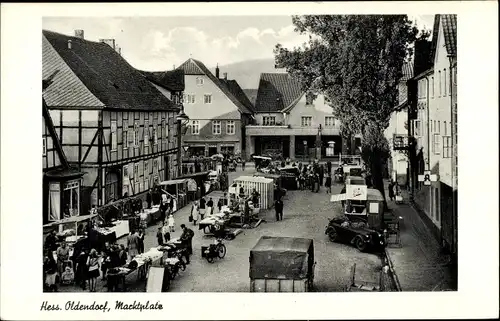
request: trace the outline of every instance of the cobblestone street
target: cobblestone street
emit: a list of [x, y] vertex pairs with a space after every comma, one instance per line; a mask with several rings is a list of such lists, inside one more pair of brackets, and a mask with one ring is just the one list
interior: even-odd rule
[[[355, 248], [348, 245], [330, 242], [324, 233], [329, 218], [339, 212], [340, 207], [329, 202], [329, 197], [323, 187], [319, 194], [308, 191], [289, 191], [284, 201], [284, 220], [280, 222], [275, 221], [273, 209], [261, 212], [261, 218], [267, 220], [256, 228], [246, 230], [231, 241], [225, 241], [227, 252], [226, 257], [211, 264], [201, 257], [201, 246], [208, 244], [213, 241], [213, 237], [207, 236], [187, 221], [191, 205], [184, 207], [175, 214], [176, 224], [176, 230], [171, 237], [179, 237], [181, 233], [179, 226], [183, 223], [192, 228], [195, 233], [193, 240], [193, 248], [194, 254], [191, 259], [191, 264], [172, 281], [170, 291], [175, 292], [248, 292], [250, 283], [249, 276], [249, 251], [263, 235], [313, 238], [314, 242], [316, 267], [315, 268], [315, 289], [320, 292], [345, 291], [349, 281], [351, 266], [356, 263], [356, 280], [378, 283], [381, 264], [380, 258], [376, 254], [361, 253]], [[145, 282], [137, 281], [137, 273], [133, 273], [127, 277], [128, 291], [145, 291]], [[157, 245], [156, 238], [157, 224], [147, 229], [145, 244], [146, 250]], [[230, 182], [241, 175], [251, 175], [254, 169], [248, 169], [244, 172], [230, 173]], [[74, 287], [62, 287], [59, 291], [79, 291]], [[341, 185], [335, 185], [332, 189], [332, 193], [340, 193]], [[97, 291], [106, 291], [103, 282], [99, 281]], [[118, 243], [126, 243], [126, 238], [121, 238]]]

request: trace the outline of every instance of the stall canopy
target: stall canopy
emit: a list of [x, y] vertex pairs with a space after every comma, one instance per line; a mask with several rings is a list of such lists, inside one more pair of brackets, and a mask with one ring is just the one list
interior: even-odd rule
[[239, 186], [243, 187], [246, 196], [250, 196], [254, 188], [260, 195], [260, 208], [265, 209], [269, 208], [273, 205], [274, 189], [274, 181], [271, 179], [263, 177], [247, 176], [241, 176], [233, 181], [235, 186], [229, 189], [229, 193], [239, 194]]
[[186, 179], [177, 179], [175, 180], [163, 181], [158, 184], [161, 186], [176, 185], [184, 183], [188, 180]]
[[302, 238], [263, 236], [250, 252], [250, 279], [303, 279], [309, 276], [312, 272], [312, 268], [314, 261], [314, 253], [313, 240]]

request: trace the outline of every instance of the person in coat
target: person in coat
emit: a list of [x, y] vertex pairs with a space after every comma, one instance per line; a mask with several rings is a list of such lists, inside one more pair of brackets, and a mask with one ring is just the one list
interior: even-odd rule
[[158, 230], [156, 235], [158, 244], [160, 246], [164, 244], [162, 229], [162, 226], [160, 226], [159, 225]]
[[147, 194], [146, 196], [147, 208], [150, 209], [152, 204], [152, 193], [151, 189], [149, 189]]
[[283, 201], [280, 199], [282, 198], [279, 198], [275, 200], [275, 204], [276, 221], [284, 220], [283, 219]]
[[325, 172], [324, 167], [323, 165], [319, 165], [318, 170], [319, 183], [318, 190], [319, 192], [319, 189], [322, 185], [324, 181]]
[[141, 228], [140, 227], [138, 234], [137, 232], [138, 240], [138, 253], [140, 254], [144, 253], [144, 244], [145, 234], [143, 229]]
[[181, 224], [182, 233], [180, 239], [183, 245], [186, 249], [187, 250], [186, 263], [189, 264], [190, 260], [189, 256], [193, 254], [192, 245], [192, 239], [194, 236], [194, 232], [190, 229], [185, 226], [185, 224]]
[[164, 223], [161, 230], [162, 234], [163, 234], [164, 242], [167, 243], [170, 241], [171, 237], [170, 230], [168, 226], [168, 224]]
[[331, 193], [332, 179], [331, 175], [329, 174], [327, 174], [325, 182], [326, 191], [329, 195]]
[[206, 211], [206, 200], [202, 197], [199, 202], [198, 210], [198, 214], [204, 216]]
[[80, 253], [77, 258], [76, 265], [76, 269], [75, 282], [84, 290], [86, 289], [86, 285], [88, 277], [88, 268], [87, 264], [88, 254], [87, 254], [85, 249], [83, 249]]
[[133, 228], [127, 238], [127, 241], [128, 253], [131, 261], [137, 254], [138, 256], [139, 242], [139, 238], [135, 230]]
[[193, 225], [196, 225], [199, 218], [200, 207], [199, 206], [197, 202], [196, 202], [192, 205], [191, 214], [193, 222]]
[[218, 211], [220, 214], [221, 210], [222, 206], [223, 206], [223, 202], [222, 198], [219, 198], [217, 204]]
[[395, 185], [393, 180], [391, 178], [391, 180], [388, 187], [388, 194], [391, 201], [395, 198], [394, 187]]
[[[209, 215], [213, 214], [213, 211], [214, 203], [212, 198], [210, 198], [206, 205], [207, 205], [207, 215]], [[201, 220], [203, 220], [203, 214], [201, 217]]]
[[120, 247], [118, 257], [118, 266], [122, 266], [126, 264], [127, 262], [127, 251], [124, 245], [122, 244], [120, 244]]
[[331, 174], [332, 167], [332, 163], [333, 162], [329, 161], [327, 163], [327, 173], [330, 174]]
[[43, 268], [44, 272], [44, 284], [50, 292], [57, 292], [56, 278], [58, 269], [57, 264], [51, 251], [47, 251], [45, 256]]

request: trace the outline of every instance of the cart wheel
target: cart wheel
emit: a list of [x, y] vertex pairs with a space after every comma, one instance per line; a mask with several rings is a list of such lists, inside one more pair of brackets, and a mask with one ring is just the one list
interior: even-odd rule
[[218, 257], [222, 259], [223, 258], [225, 257], [226, 253], [226, 248], [224, 244], [219, 244], [217, 251], [218, 255]]
[[206, 258], [207, 262], [212, 263], [214, 262], [214, 257], [213, 257], [209, 255], [208, 255], [204, 258]]
[[358, 237], [355, 242], [356, 247], [360, 252], [364, 252], [366, 249], [367, 245], [365, 241], [360, 237]]
[[333, 228], [331, 228], [328, 234], [329, 239], [331, 242], [335, 242], [337, 239], [338, 235], [335, 229]]

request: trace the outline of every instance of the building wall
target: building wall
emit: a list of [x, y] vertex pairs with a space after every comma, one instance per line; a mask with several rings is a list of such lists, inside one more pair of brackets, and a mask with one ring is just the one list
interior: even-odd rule
[[306, 117], [308, 116], [312, 117], [312, 126], [317, 128], [320, 124], [325, 130], [332, 129], [340, 130], [340, 121], [335, 120], [334, 126], [326, 126], [325, 121], [325, 117], [333, 117], [333, 109], [327, 103], [323, 95], [320, 95], [309, 105], [306, 104], [306, 95], [303, 95], [297, 104], [295, 105], [287, 116], [286, 123], [291, 125], [293, 127], [303, 127], [301, 123], [302, 117]]
[[[204, 147], [207, 153], [209, 147], [216, 146], [219, 153], [224, 146], [234, 146], [235, 153], [241, 153], [243, 146], [243, 139], [244, 118], [235, 104], [205, 75], [185, 75], [184, 107], [185, 113], [190, 117], [190, 127], [183, 138], [186, 145], [197, 147]], [[213, 129], [214, 121], [219, 121], [221, 125], [221, 134], [214, 134]], [[234, 122], [235, 127], [234, 134], [227, 134], [228, 123]], [[211, 103], [205, 103], [204, 95], [211, 95]], [[194, 95], [194, 103], [190, 102], [189, 95]], [[192, 128], [196, 125], [199, 129], [199, 134]], [[197, 83], [197, 79], [203, 79], [203, 84]]]
[[394, 112], [391, 116], [388, 127], [384, 132], [385, 137], [390, 143], [391, 151], [391, 155], [389, 167], [389, 173], [391, 178], [396, 180], [397, 178], [399, 184], [405, 185], [407, 180], [406, 174], [407, 176], [408, 161], [407, 156], [401, 151], [394, 150], [393, 141], [394, 135], [400, 135], [407, 136], [407, 130], [406, 126], [407, 122], [407, 110], [405, 109], [398, 112]]
[[43, 146], [45, 146], [44, 150], [42, 154], [42, 166], [44, 171], [53, 168], [57, 167], [61, 165], [61, 160], [59, 155], [55, 147], [51, 136], [49, 132], [45, 122], [45, 118], [42, 117], [42, 124], [43, 132], [42, 134]]

